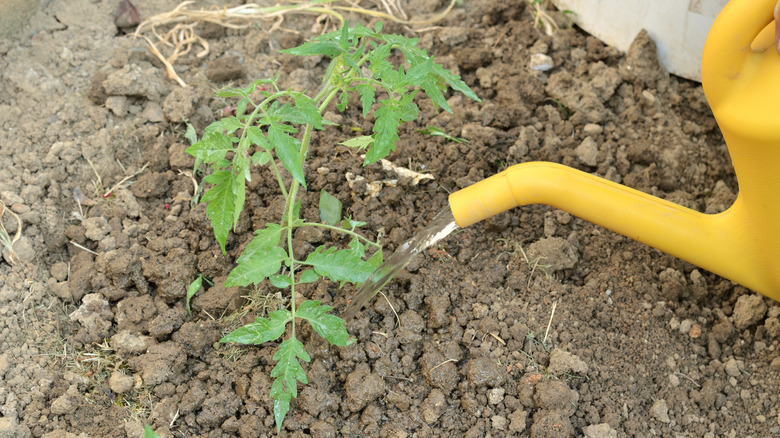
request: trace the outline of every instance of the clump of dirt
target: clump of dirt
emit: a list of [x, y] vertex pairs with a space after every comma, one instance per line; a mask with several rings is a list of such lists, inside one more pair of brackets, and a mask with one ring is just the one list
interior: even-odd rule
[[[0, 40], [0, 197], [23, 221], [23, 263], [0, 265], [0, 408], [1, 436], [140, 436], [144, 422], [163, 436], [270, 436], [273, 426], [270, 373], [277, 344], [238, 346], [217, 343], [228, 330], [284, 303], [269, 286], [224, 289], [222, 282], [255, 229], [282, 216], [275, 178], [263, 168], [253, 172], [244, 212], [222, 255], [200, 204], [192, 208], [193, 180], [184, 173], [194, 162], [185, 152], [185, 120], [199, 132], [232, 105], [213, 95], [213, 89], [279, 73], [284, 84], [312, 91], [327, 63], [278, 55], [272, 48], [291, 47], [311, 35], [311, 21], [302, 17], [284, 21], [299, 34], [257, 28], [244, 30], [201, 29], [211, 48], [208, 57], [182, 56], [176, 70], [191, 86], [180, 89], [140, 41], [116, 32], [111, 3], [54, 0], [34, 14], [26, 31], [15, 40]], [[349, 327], [357, 342], [345, 348], [332, 348], [306, 328], [300, 335], [313, 360], [305, 366], [311, 384], [302, 387], [282, 430], [282, 436], [667, 436], [780, 435], [776, 394], [780, 329], [780, 305], [686, 263], [547, 206], [532, 206], [507, 212], [456, 233], [412, 262]], [[557, 11], [551, 14], [563, 27], [551, 37], [536, 29], [526, 3], [481, 0], [456, 6], [439, 28], [417, 34], [419, 45], [464, 78], [483, 100], [476, 104], [457, 94], [448, 95], [455, 114], [434, 112], [430, 102], [420, 101], [421, 121], [402, 127], [394, 164], [431, 172], [435, 180], [383, 188], [374, 197], [365, 184], [388, 177], [379, 165], [368, 166], [337, 143], [372, 126], [361, 120], [357, 101], [343, 114], [329, 115], [341, 125], [315, 134], [302, 213], [309, 221], [320, 219], [315, 206], [321, 188], [337, 196], [353, 219], [368, 222], [367, 233], [393, 251], [447, 204], [447, 195], [517, 163], [535, 160], [559, 162], [708, 213], [722, 211], [734, 200], [737, 187], [728, 154], [699, 85], [669, 75], [658, 65], [653, 42], [642, 32], [626, 55], [571, 27]], [[354, 289], [321, 281], [301, 293], [342, 310]], [[185, 303], [186, 286], [200, 274], [215, 281], [196, 294], [189, 313]], [[172, 9], [175, 3], [162, 0], [137, 5], [142, 17]], [[299, 252], [332, 238], [328, 233], [300, 234]], [[431, 125], [470, 142], [456, 143], [416, 132]], [[441, 1], [415, 4], [415, 15], [439, 10]], [[409, 33], [403, 26], [386, 22], [387, 31]], [[364, 184], [346, 180], [347, 173], [364, 178]], [[16, 224], [4, 217], [3, 224], [14, 233]]]

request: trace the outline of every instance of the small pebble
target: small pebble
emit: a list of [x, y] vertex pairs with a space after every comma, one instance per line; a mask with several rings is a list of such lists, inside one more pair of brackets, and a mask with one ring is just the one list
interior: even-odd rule
[[490, 390], [489, 390], [487, 395], [488, 397], [488, 402], [493, 405], [496, 405], [503, 401], [504, 397], [505, 390], [502, 388], [495, 388]]
[[665, 400], [662, 399], [655, 402], [651, 408], [650, 413], [652, 417], [663, 423], [670, 423], [671, 421], [668, 415], [668, 408], [667, 404]]
[[539, 53], [531, 54], [529, 65], [529, 69], [536, 71], [547, 71], [553, 68], [554, 64], [552, 58], [547, 55]]

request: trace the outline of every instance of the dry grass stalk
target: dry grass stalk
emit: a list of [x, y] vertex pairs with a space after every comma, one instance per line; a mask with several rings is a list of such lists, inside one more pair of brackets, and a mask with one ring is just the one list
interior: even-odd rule
[[[144, 36], [150, 47], [150, 51], [165, 65], [168, 76], [184, 87], [188, 86], [175, 71], [173, 67], [176, 59], [190, 52], [193, 45], [198, 44], [203, 48], [196, 56], [203, 57], [209, 53], [208, 43], [196, 34], [194, 28], [198, 23], [206, 22], [232, 29], [242, 29], [250, 27], [259, 21], [277, 20], [270, 30], [279, 28], [285, 15], [293, 13], [306, 13], [319, 15], [315, 20], [318, 25], [328, 17], [337, 19], [340, 27], [345, 21], [342, 12], [352, 12], [392, 21], [409, 26], [427, 26], [443, 19], [454, 7], [456, 0], [450, 0], [448, 7], [436, 16], [426, 20], [410, 20], [400, 5], [398, 0], [379, 0], [387, 13], [365, 8], [351, 1], [349, 6], [337, 5], [338, 0], [313, 0], [306, 2], [290, 0], [280, 2], [274, 6], [262, 7], [253, 3], [232, 7], [193, 10], [188, 8], [195, 1], [184, 1], [171, 11], [153, 16], [140, 23], [133, 36], [138, 37], [148, 29], [155, 36], [157, 43]], [[167, 57], [159, 50], [158, 43], [173, 48], [173, 53]], [[157, 27], [175, 25], [172, 29], [162, 35], [157, 31]], [[418, 31], [433, 29], [429, 27]]]
[[[7, 208], [4, 202], [0, 199], [0, 244], [8, 249], [8, 261], [11, 265], [15, 265], [20, 260], [14, 250], [13, 245], [21, 238], [22, 223], [20, 218], [14, 212]], [[16, 231], [13, 238], [9, 235], [1, 220], [6, 211], [15, 218], [17, 223]]]

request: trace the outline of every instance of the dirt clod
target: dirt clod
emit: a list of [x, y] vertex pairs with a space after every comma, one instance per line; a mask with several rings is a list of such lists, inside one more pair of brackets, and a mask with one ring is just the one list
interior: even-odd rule
[[370, 373], [367, 366], [357, 366], [354, 372], [348, 374], [345, 384], [347, 406], [351, 411], [355, 412], [359, 411], [382, 394], [385, 389], [385, 384], [381, 377], [374, 373]]
[[767, 307], [762, 297], [755, 294], [748, 294], [739, 297], [734, 308], [733, 321], [734, 319], [734, 325], [737, 330], [743, 330], [757, 323], [763, 319], [767, 311]]

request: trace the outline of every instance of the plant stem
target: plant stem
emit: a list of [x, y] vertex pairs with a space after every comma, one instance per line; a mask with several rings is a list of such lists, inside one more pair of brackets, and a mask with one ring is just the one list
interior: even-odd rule
[[307, 226], [325, 228], [331, 230], [340, 232], [357, 238], [374, 247], [381, 248], [381, 245], [353, 231], [338, 227], [320, 223], [312, 222], [306, 222], [300, 225], [303, 226]]

